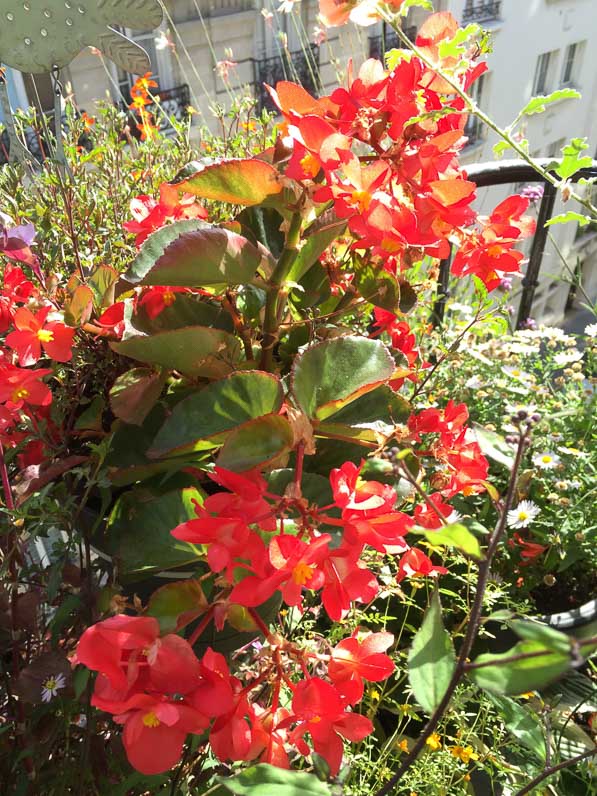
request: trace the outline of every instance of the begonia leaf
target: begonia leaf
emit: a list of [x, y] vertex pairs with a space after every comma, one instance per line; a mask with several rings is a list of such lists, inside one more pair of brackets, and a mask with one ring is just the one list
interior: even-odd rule
[[455, 548], [469, 556], [478, 560], [483, 559], [479, 542], [475, 535], [470, 531], [462, 523], [453, 523], [434, 530], [428, 530], [420, 528], [415, 528], [413, 532], [422, 534], [430, 544]]
[[189, 163], [174, 181], [179, 191], [192, 194], [203, 198], [243, 205], [257, 205], [269, 196], [277, 194], [283, 189], [278, 170], [272, 165], [260, 159], [249, 158], [247, 159], [230, 159], [205, 165], [198, 162]]
[[320, 781], [314, 774], [292, 770], [287, 770], [267, 764], [262, 763], [243, 770], [233, 776], [217, 777], [218, 781], [235, 796], [299, 796], [330, 796], [331, 792], [330, 787], [327, 783]]
[[259, 249], [242, 236], [223, 228], [209, 225], [199, 220], [183, 220], [168, 225], [151, 234], [144, 243], [129, 269], [123, 276], [128, 283], [158, 286], [168, 286], [205, 287], [242, 284], [252, 281], [262, 258]]
[[311, 418], [323, 420], [337, 412], [344, 406], [376, 388], [391, 378], [395, 370], [395, 363], [387, 347], [379, 341], [357, 336], [345, 336], [322, 341], [304, 350], [296, 357], [291, 376], [291, 392], [299, 407]]
[[306, 273], [330, 244], [340, 236], [346, 227], [346, 220], [333, 217], [328, 221], [324, 218], [318, 220], [305, 234], [305, 239], [295, 258], [287, 277], [288, 281], [299, 282]]
[[294, 442], [294, 437], [291, 426], [286, 418], [276, 414], [270, 414], [249, 421], [239, 426], [230, 433], [220, 452], [216, 462], [218, 466], [235, 471], [241, 472], [270, 463], [281, 457], [292, 449]]
[[90, 319], [93, 309], [94, 293], [87, 285], [79, 285], [72, 294], [66, 301], [64, 307], [64, 317], [65, 323], [71, 326], [79, 326], [85, 323]]
[[453, 674], [456, 663], [454, 648], [450, 635], [444, 628], [441, 615], [442, 610], [438, 592], [435, 591], [421, 625], [414, 638], [408, 657], [408, 678], [417, 701], [429, 715], [436, 709], [445, 694]]
[[148, 368], [134, 368], [119, 376], [110, 390], [110, 405], [115, 416], [129, 424], [141, 425], [155, 404], [161, 393], [166, 380], [166, 374], [162, 372], [157, 372]]
[[208, 440], [210, 447], [223, 441], [227, 433], [249, 420], [279, 411], [284, 398], [280, 380], [274, 375], [259, 371], [240, 371], [211, 384], [186, 398], [176, 405], [155, 438], [149, 451], [150, 458], [176, 454], [201, 448], [200, 441]]
[[314, 424], [315, 434], [319, 436], [356, 441], [364, 441], [380, 444], [390, 435], [397, 424], [406, 423], [412, 411], [411, 405], [403, 398], [385, 384], [359, 397], [322, 421]]
[[[509, 650], [501, 654], [481, 654], [472, 663], [484, 665], [468, 670], [468, 677], [479, 686], [491, 692], [506, 695], [516, 695], [541, 688], [565, 673], [570, 665], [570, 655], [562, 652], [554, 652], [539, 641], [526, 640], [518, 643]], [[519, 657], [532, 654], [532, 657]]]
[[169, 330], [150, 335], [142, 335], [132, 336], [119, 342], [110, 343], [111, 348], [118, 353], [147, 364], [158, 365], [166, 369], [178, 371], [188, 376], [203, 376], [209, 378], [221, 378], [230, 373], [240, 358], [240, 344], [236, 337], [224, 331], [200, 326], [193, 326]]
[[132, 581], [145, 578], [149, 573], [197, 563], [202, 552], [192, 544], [174, 538], [170, 532], [177, 525], [196, 517], [195, 502], [201, 505], [203, 498], [201, 491], [193, 487], [174, 490], [158, 495], [143, 487], [139, 487], [124, 493], [116, 502], [108, 520], [105, 538], [98, 543], [101, 550], [111, 556], [118, 565], [120, 577]]
[[160, 626], [161, 633], [165, 634], [178, 631], [206, 611], [208, 604], [200, 584], [196, 579], [188, 579], [187, 580], [166, 584], [155, 591], [150, 597], [147, 609], [147, 614], [158, 619]]

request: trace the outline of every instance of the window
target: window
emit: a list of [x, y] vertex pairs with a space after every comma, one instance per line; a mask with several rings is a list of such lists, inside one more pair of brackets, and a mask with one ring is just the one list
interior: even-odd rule
[[563, 86], [570, 86], [577, 83], [580, 63], [584, 42], [578, 42], [569, 45], [566, 50], [564, 59], [564, 63], [561, 82]]
[[[468, 138], [467, 147], [477, 143], [483, 138], [484, 128], [483, 122], [474, 114], [470, 114], [465, 126], [464, 133]], [[488, 73], [484, 73], [474, 82], [469, 92], [471, 97], [480, 108], [483, 103], [483, 99], [487, 94]]]
[[546, 94], [550, 92], [553, 79], [553, 73], [557, 57], [558, 50], [554, 50], [542, 54], [538, 57], [534, 80], [532, 93], [535, 95]]

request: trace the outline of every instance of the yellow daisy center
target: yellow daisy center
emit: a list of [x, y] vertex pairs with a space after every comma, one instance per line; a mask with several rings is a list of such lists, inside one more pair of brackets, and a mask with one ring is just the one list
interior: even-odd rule
[[541, 461], [544, 463], [549, 463], [553, 460], [551, 456], [549, 455], [545, 455], [541, 457]]
[[518, 512], [518, 518], [520, 521], [524, 521], [528, 519], [529, 515], [526, 511], [522, 510]]

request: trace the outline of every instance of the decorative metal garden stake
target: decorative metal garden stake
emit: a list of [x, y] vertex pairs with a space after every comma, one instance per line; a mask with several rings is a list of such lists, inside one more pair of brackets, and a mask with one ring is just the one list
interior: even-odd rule
[[[162, 8], [158, 0], [2, 0], [0, 14], [0, 62], [26, 73], [48, 73], [52, 75], [56, 98], [55, 113], [57, 156], [64, 162], [62, 143], [60, 101], [62, 93], [59, 70], [69, 64], [76, 55], [87, 46], [94, 46], [123, 70], [136, 74], [143, 74], [150, 69], [149, 57], [143, 48], [112, 26], [145, 30], [158, 27], [162, 20]], [[10, 157], [11, 161], [31, 156], [17, 137], [11, 114], [6, 85], [0, 81], [0, 98], [11, 146]]]

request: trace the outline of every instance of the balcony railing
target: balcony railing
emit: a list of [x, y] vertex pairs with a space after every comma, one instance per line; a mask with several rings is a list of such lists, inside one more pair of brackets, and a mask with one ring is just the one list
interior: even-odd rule
[[264, 57], [253, 60], [255, 94], [257, 99], [259, 112], [263, 109], [278, 112], [264, 84], [275, 86], [277, 82], [286, 80], [299, 83], [312, 94], [317, 95], [321, 89], [319, 77], [319, 47], [312, 45], [307, 49], [288, 53], [283, 51], [281, 55], [270, 57]]
[[[369, 57], [382, 60], [387, 52], [393, 49], [404, 47], [394, 30], [385, 26], [381, 35], [369, 37]], [[413, 41], [416, 37], [417, 30], [416, 26], [411, 26], [403, 30], [409, 39]]]
[[462, 23], [479, 22], [477, 23], [494, 21], [500, 19], [501, 0], [472, 0], [474, 1], [466, 4], [463, 12]]
[[[524, 327], [531, 313], [549, 230], [545, 225], [552, 216], [558, 189], [548, 182], [542, 181], [540, 175], [528, 164], [520, 160], [510, 160], [497, 163], [491, 162], [467, 166], [467, 177], [479, 187], [532, 182], [544, 182], [544, 191], [538, 211], [536, 229], [533, 239], [525, 275], [522, 281], [522, 289], [516, 324], [517, 329]], [[451, 256], [441, 262], [438, 283], [438, 297], [434, 306], [431, 320], [434, 326], [440, 326], [443, 322], [447, 300], [450, 295], [450, 270], [452, 257], [456, 250], [453, 245]], [[597, 160], [593, 160], [592, 166], [579, 171], [571, 177], [571, 182], [577, 182], [581, 178], [597, 178]], [[535, 160], [544, 170], [553, 162], [552, 157]]]

